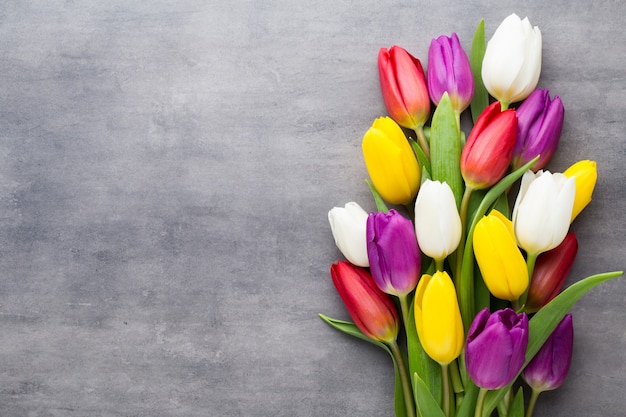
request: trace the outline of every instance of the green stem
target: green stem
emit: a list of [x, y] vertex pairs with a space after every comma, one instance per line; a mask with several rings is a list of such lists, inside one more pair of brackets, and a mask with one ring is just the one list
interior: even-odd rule
[[534, 389], [533, 388], [532, 392], [528, 405], [526, 412], [525, 417], [532, 417], [536, 403], [538, 397], [541, 392]]
[[501, 105], [501, 111], [504, 111], [508, 109], [510, 104], [511, 103], [500, 101]]
[[483, 411], [485, 399], [488, 392], [488, 390], [483, 388], [480, 388], [480, 389], [477, 400], [474, 417], [482, 417], [483, 415]]
[[408, 328], [407, 328], [409, 321], [409, 316], [408, 295], [404, 294], [406, 295], [402, 295], [398, 296], [400, 303], [401, 311], [402, 313], [404, 326], [406, 334], [408, 341]]
[[435, 267], [436, 271], [444, 271], [444, 259], [436, 259], [435, 262]]
[[528, 277], [529, 283], [525, 291], [517, 302], [514, 304], [516, 311], [519, 310], [524, 309], [526, 302], [530, 286], [531, 285], [534, 268], [538, 255], [539, 254], [527, 254], [527, 263]]
[[430, 158], [430, 151], [428, 142], [424, 133], [423, 126], [420, 126], [414, 129], [416, 133], [418, 140], [419, 143], [424, 153], [429, 160]]
[[394, 341], [388, 344], [394, 357], [396, 360], [400, 376], [404, 399], [405, 402], [406, 414], [407, 417], [416, 417], [415, 410], [415, 406], [413, 402], [413, 395], [412, 386], [410, 380], [408, 376], [407, 369], [404, 362], [403, 356], [400, 350], [396, 341]]
[[442, 402], [444, 415], [447, 417], [451, 416], [450, 412], [451, 406], [451, 399], [449, 371], [449, 364], [441, 364], [442, 380], [443, 400]]
[[466, 185], [466, 187], [462, 199], [459, 213], [461, 221], [461, 237], [456, 252], [457, 253], [456, 266], [454, 277], [455, 286], [459, 291], [460, 287], [459, 282], [461, 278], [462, 264], [465, 247], [466, 232], [467, 222], [467, 215], [469, 204], [470, 199], [473, 189]]
[[453, 391], [457, 394], [464, 392], [464, 389], [460, 374], [458, 360], [454, 360], [454, 361], [450, 363], [449, 368]]

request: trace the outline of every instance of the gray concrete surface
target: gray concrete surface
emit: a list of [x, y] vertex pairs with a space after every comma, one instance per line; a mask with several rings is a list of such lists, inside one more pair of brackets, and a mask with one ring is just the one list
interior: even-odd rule
[[[361, 137], [374, 118], [385, 113], [377, 81], [376, 55], [379, 47], [400, 44], [424, 60], [431, 38], [456, 31], [467, 48], [480, 17], [485, 17], [488, 37], [506, 15], [516, 12], [541, 28], [544, 39], [544, 67], [539, 85], [561, 95], [567, 109], [561, 149], [549, 167], [557, 172], [580, 158], [598, 161], [599, 178], [593, 202], [574, 224], [581, 250], [568, 283], [597, 272], [623, 269], [626, 200], [624, 160], [626, 36], [622, 28], [626, 2], [534, 1], [348, 1], [315, 0], [273, 1], [18, 1], [2, 0], [0, 8], [0, 416], [5, 417], [392, 416], [392, 366], [383, 352], [333, 331], [317, 318], [319, 312], [343, 319], [349, 318], [331, 283], [327, 268], [342, 255], [335, 249], [325, 215], [330, 208], [354, 200], [372, 210], [360, 148]], [[563, 388], [542, 397], [535, 416], [624, 416], [626, 406], [625, 279], [595, 289], [574, 308], [576, 339], [573, 368]]]

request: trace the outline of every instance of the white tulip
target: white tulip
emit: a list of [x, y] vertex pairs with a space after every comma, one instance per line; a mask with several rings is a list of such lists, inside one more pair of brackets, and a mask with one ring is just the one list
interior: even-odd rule
[[569, 229], [576, 189], [574, 178], [568, 178], [560, 173], [553, 174], [548, 171], [538, 171], [536, 174], [529, 170], [523, 176], [513, 212], [512, 219], [518, 244], [522, 248], [529, 254], [536, 255], [557, 247], [564, 239]]
[[507, 104], [518, 102], [526, 98], [536, 87], [540, 76], [542, 57], [542, 36], [538, 27], [532, 27], [528, 19], [521, 20], [515, 13], [505, 19], [497, 29], [487, 45], [482, 65], [482, 77], [484, 85], [490, 94], [498, 100]]
[[349, 262], [355, 265], [363, 267], [369, 267], [369, 263], [367, 250], [366, 227], [368, 213], [355, 202], [348, 202], [344, 208], [339, 207], [335, 207], [329, 211], [328, 216], [331, 229], [336, 245]]
[[449, 185], [438, 181], [426, 180], [421, 186], [415, 202], [415, 226], [418, 243], [421, 250], [428, 256], [438, 261], [442, 261], [451, 253], [455, 251], [460, 241], [462, 224], [453, 193]]

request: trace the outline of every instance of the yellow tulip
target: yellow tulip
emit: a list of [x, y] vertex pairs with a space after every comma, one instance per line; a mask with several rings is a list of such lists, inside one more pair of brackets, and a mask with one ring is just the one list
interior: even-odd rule
[[383, 199], [392, 204], [407, 204], [411, 202], [417, 193], [420, 184], [421, 172], [418, 162], [408, 141], [399, 125], [389, 117], [382, 117], [375, 120], [370, 129], [365, 133], [362, 144], [362, 148], [365, 162], [369, 175], [376, 189]]
[[575, 199], [570, 222], [572, 222], [581, 211], [590, 203], [597, 178], [596, 161], [582, 160], [575, 163], [564, 172], [564, 175], [569, 178], [573, 177], [575, 178], [576, 188]]
[[514, 301], [518, 299], [524, 292], [529, 284], [528, 272], [525, 260], [517, 245], [512, 222], [496, 210], [492, 210], [488, 216], [484, 216], [477, 224], [474, 230], [473, 243], [475, 256], [485, 283], [491, 294], [500, 299]]
[[449, 275], [444, 271], [438, 271], [433, 275], [423, 275], [418, 284], [415, 295], [414, 306], [415, 323], [420, 341], [426, 353], [434, 360], [442, 365], [447, 365], [459, 356], [462, 350], [464, 342], [464, 330], [454, 285]]

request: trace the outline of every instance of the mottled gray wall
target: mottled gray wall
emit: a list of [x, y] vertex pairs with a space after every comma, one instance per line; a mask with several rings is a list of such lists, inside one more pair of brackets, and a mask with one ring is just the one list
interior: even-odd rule
[[[344, 320], [348, 316], [329, 279], [328, 267], [341, 256], [334, 246], [325, 215], [330, 208], [354, 200], [373, 210], [360, 151], [361, 137], [374, 118], [385, 113], [378, 86], [376, 56], [379, 47], [398, 43], [425, 60], [430, 38], [456, 31], [467, 48], [479, 18], [485, 17], [488, 37], [505, 16], [515, 11], [543, 29], [544, 65], [540, 85], [561, 95], [567, 110], [561, 146], [550, 167], [560, 171], [578, 159], [589, 158], [599, 162], [599, 178], [593, 202], [574, 224], [581, 248], [569, 283], [593, 273], [625, 268], [624, 215], [626, 204], [624, 164], [626, 36], [622, 29], [626, 6], [622, 1], [529, 1], [360, 1], [305, 0], [241, 1], [0, 1], [0, 416], [158, 417], [163, 416], [392, 416], [392, 367], [384, 352], [334, 332], [317, 318], [319, 311]], [[622, 278], [594, 290], [575, 306], [576, 341], [573, 368], [563, 388], [541, 399], [535, 416], [622, 416], [626, 403], [626, 366], [624, 314], [626, 283]]]

